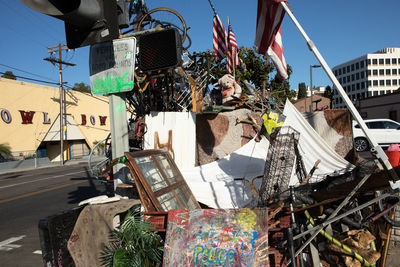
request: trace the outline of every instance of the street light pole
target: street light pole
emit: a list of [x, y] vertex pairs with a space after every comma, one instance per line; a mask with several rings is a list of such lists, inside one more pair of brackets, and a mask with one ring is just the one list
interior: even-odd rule
[[322, 66], [320, 65], [310, 65], [310, 91], [311, 95], [310, 112], [314, 111], [313, 110], [313, 91], [312, 76], [312, 68], [317, 68]]

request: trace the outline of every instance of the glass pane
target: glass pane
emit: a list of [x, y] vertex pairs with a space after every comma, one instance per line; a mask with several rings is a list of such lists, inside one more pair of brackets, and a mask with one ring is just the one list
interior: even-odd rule
[[370, 122], [369, 124], [369, 128], [374, 129], [384, 129], [384, 127], [383, 122], [379, 121], [375, 121], [377, 122]]
[[165, 154], [158, 154], [160, 155], [155, 155], [155, 157], [159, 163], [162, 169], [166, 175], [168, 179], [171, 184], [175, 184], [177, 182], [182, 180], [179, 173], [176, 169], [175, 167], [168, 156]]
[[190, 193], [186, 187], [187, 186], [182, 186], [176, 189], [175, 190], [175, 191], [180, 201], [185, 207], [185, 209], [191, 210], [199, 208], [198, 207], [194, 198]]
[[162, 175], [153, 160], [151, 156], [147, 156], [145, 157], [141, 157], [135, 158], [135, 161], [146, 180], [150, 186], [152, 191], [155, 192], [159, 190], [168, 186]]
[[397, 123], [385, 121], [384, 124], [385, 124], [385, 128], [388, 129], [398, 129], [400, 125], [396, 124]]
[[181, 208], [178, 202], [175, 198], [172, 192], [169, 192], [165, 194], [158, 197], [157, 199], [160, 203], [162, 207], [165, 211], [168, 211], [172, 209], [181, 209]]

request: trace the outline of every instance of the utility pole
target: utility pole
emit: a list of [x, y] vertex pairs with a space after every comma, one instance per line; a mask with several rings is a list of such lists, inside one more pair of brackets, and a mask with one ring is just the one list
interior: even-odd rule
[[62, 73], [63, 69], [63, 65], [70, 66], [74, 66], [76, 65], [68, 62], [66, 62], [62, 61], [62, 51], [67, 50], [66, 44], [61, 44], [60, 42], [58, 46], [47, 47], [48, 51], [48, 53], [52, 54], [58, 52], [58, 60], [57, 58], [49, 57], [43, 59], [50, 62], [54, 65], [58, 66], [59, 74], [59, 92], [60, 98], [59, 102], [60, 106], [59, 118], [60, 124], [60, 165], [62, 166], [64, 163], [64, 145], [63, 147], [64, 140], [64, 136], [63, 132], [64, 124], [66, 125], [66, 123], [64, 123], [64, 112], [63, 107], [64, 105], [63, 100], [64, 96], [63, 85], [63, 78]]
[[320, 65], [310, 65], [310, 85], [311, 99], [310, 112], [313, 112], [313, 86], [312, 82], [313, 84], [312, 79], [312, 68], [317, 68], [322, 66]]

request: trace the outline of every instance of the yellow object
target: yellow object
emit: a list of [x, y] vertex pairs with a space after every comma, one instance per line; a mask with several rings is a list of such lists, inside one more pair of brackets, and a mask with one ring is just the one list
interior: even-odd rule
[[282, 122], [278, 122], [279, 118], [279, 114], [275, 112], [271, 111], [267, 114], [264, 114], [262, 117], [264, 121], [264, 125], [266, 129], [269, 136], [276, 127], [281, 127], [283, 124], [283, 120]]

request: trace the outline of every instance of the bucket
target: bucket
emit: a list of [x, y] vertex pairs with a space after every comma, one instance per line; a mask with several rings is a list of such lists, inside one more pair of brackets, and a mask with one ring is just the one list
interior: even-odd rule
[[400, 152], [396, 151], [385, 151], [386, 154], [392, 167], [396, 167], [399, 166], [400, 156]]

